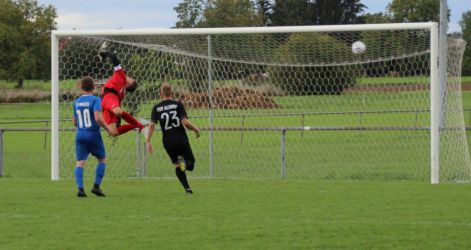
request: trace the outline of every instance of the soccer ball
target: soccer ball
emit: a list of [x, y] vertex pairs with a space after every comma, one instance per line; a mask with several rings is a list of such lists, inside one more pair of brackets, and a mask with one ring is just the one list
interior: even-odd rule
[[359, 41], [357, 41], [352, 44], [352, 52], [355, 54], [360, 54], [365, 52], [366, 50], [366, 46], [363, 42]]

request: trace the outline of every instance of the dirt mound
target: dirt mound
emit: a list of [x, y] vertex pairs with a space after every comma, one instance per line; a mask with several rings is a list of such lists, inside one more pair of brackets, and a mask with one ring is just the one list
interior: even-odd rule
[[[279, 108], [279, 105], [274, 101], [260, 92], [253, 89], [237, 87], [235, 86], [225, 86], [213, 90], [213, 108], [220, 109], [252, 109], [256, 108], [263, 109], [268, 109]], [[180, 93], [180, 99], [185, 106], [189, 108], [207, 108], [209, 103], [209, 98], [207, 93]]]
[[9, 89], [5, 89], [0, 92], [0, 103], [30, 103], [49, 100], [51, 96], [50, 91], [38, 90], [23, 90]]

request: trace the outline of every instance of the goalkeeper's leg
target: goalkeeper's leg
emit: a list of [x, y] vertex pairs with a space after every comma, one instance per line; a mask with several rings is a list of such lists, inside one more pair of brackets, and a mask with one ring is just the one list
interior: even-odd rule
[[[132, 129], [137, 128], [140, 130], [141, 130], [145, 127], [143, 125], [130, 114], [128, 112], [124, 111], [119, 107], [114, 107], [112, 111], [118, 117], [120, 117], [125, 120], [128, 124], [126, 127], [126, 125], [122, 125], [118, 127], [118, 133], [120, 134], [125, 133]], [[122, 128], [120, 130], [120, 127], [124, 127]]]

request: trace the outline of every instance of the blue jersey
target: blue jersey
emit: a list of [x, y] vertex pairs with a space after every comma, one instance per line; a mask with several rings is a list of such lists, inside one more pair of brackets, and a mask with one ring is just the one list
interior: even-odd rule
[[76, 143], [76, 157], [77, 161], [82, 160], [86, 160], [89, 154], [91, 154], [99, 159], [105, 159], [105, 149], [101, 135], [99, 126], [95, 119], [94, 111], [101, 111], [101, 99], [90, 94], [91, 95], [81, 95], [74, 103], [74, 116], [77, 124]]
[[98, 124], [95, 119], [94, 112], [97, 111], [101, 111], [101, 99], [95, 96], [90, 94], [91, 95], [83, 95], [78, 98], [74, 103], [74, 116], [76, 120], [77, 128], [77, 134], [82, 132], [87, 131], [99, 132], [100, 128]]

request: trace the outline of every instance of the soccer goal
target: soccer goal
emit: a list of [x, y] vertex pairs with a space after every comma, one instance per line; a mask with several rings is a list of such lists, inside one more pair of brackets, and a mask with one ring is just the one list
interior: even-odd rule
[[[112, 73], [112, 67], [97, 60], [97, 51], [104, 40], [119, 57], [128, 75], [139, 81], [138, 91], [127, 95], [122, 107], [138, 117], [149, 119], [152, 106], [159, 101], [159, 87], [163, 81], [173, 85], [176, 99], [183, 101], [191, 120], [204, 130], [202, 137], [196, 140], [189, 134], [196, 159], [196, 169], [190, 176], [233, 178], [273, 178], [421, 180], [437, 183], [441, 181], [470, 181], [471, 170], [463, 112], [460, 74], [465, 41], [453, 39], [448, 40], [446, 69], [439, 70], [438, 28], [436, 23], [388, 24], [238, 28], [63, 31], [54, 31], [52, 35], [52, 180], [71, 177], [74, 164], [74, 130], [71, 120], [71, 102], [80, 94], [75, 82], [84, 75], [89, 75], [103, 83]], [[107, 175], [117, 177], [162, 177], [173, 176], [173, 167], [162, 148], [158, 130], [153, 143], [157, 153], [150, 155], [144, 151], [142, 134], [129, 133], [115, 139], [105, 138], [108, 162]]]

